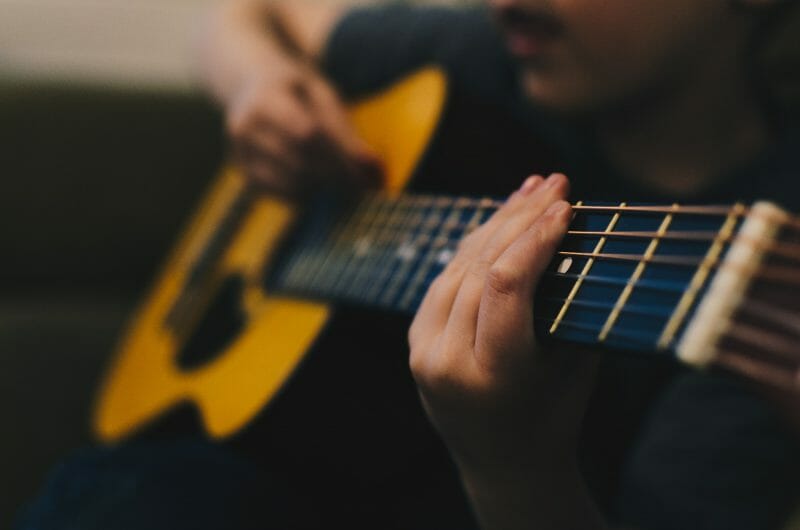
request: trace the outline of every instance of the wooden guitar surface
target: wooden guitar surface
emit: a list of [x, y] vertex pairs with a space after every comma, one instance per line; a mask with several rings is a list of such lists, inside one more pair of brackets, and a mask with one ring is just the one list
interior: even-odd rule
[[[291, 298], [270, 296], [263, 288], [263, 272], [298, 213], [290, 204], [271, 197], [252, 198], [247, 194], [244, 181], [234, 168], [226, 168], [218, 177], [119, 344], [116, 356], [100, 391], [92, 424], [98, 437], [105, 442], [119, 441], [183, 402], [195, 404], [206, 431], [214, 438], [224, 438], [239, 430], [271, 400], [288, 379], [332, 314], [330, 306]], [[439, 70], [427, 69], [411, 76], [378, 95], [352, 106], [350, 114], [357, 131], [377, 153], [384, 165], [388, 193], [398, 193], [410, 179], [435, 130], [445, 102], [447, 81]], [[217, 292], [232, 278], [239, 282], [238, 308], [242, 318], [242, 329], [209, 360], [197, 366], [182, 365], [177, 358]], [[239, 210], [229, 237], [219, 233], [234, 211]], [[210, 247], [220, 247], [212, 258], [208, 257]]]

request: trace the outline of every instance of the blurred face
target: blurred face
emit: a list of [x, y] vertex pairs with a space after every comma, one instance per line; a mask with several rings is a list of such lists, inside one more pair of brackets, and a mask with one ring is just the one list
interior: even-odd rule
[[658, 87], [666, 86], [691, 76], [705, 66], [717, 63], [721, 53], [735, 53], [747, 34], [747, 17], [732, 7], [732, 0], [488, 0], [512, 53], [521, 62], [525, 89], [539, 103], [557, 110], [572, 112], [600, 110]]

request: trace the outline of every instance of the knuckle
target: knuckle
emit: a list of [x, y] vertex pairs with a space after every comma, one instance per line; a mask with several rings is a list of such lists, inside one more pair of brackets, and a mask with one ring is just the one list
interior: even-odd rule
[[441, 363], [424, 361], [417, 364], [419, 365], [412, 369], [412, 374], [418, 387], [430, 394], [435, 393], [441, 393], [445, 390], [453, 386], [453, 380], [452, 371], [448, 370], [446, 366]]
[[522, 275], [516, 270], [506, 265], [496, 263], [488, 270], [486, 284], [493, 292], [505, 295], [511, 295], [519, 291], [522, 285]]
[[301, 144], [309, 144], [319, 139], [322, 135], [322, 127], [317, 121], [310, 119], [304, 118], [295, 120], [292, 132], [295, 141]]
[[528, 231], [529, 238], [532, 240], [535, 245], [537, 250], [540, 250], [548, 245], [548, 233], [537, 223], [529, 228]]

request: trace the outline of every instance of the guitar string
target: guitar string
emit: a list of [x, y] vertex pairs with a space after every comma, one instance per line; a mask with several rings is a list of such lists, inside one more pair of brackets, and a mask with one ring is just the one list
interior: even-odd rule
[[[612, 213], [623, 211], [627, 213], [652, 213], [661, 214], [672, 213], [682, 215], [714, 216], [725, 217], [734, 212], [734, 205], [680, 205], [676, 207], [670, 206], [647, 205], [638, 206], [600, 205], [572, 204], [572, 210], [577, 211]], [[800, 216], [788, 214], [777, 216], [770, 216], [776, 220], [784, 221], [793, 226], [800, 227]], [[471, 197], [457, 197], [439, 196], [435, 198], [445, 197], [449, 200], [468, 200], [468, 206], [477, 206], [483, 199]], [[398, 197], [390, 196], [379, 192], [367, 195], [380, 197], [387, 201], [396, 201]], [[491, 199], [491, 207], [500, 208], [505, 204], [505, 200]], [[746, 216], [751, 213], [751, 208], [735, 208], [735, 210]]]
[[[617, 326], [609, 333], [615, 337], [622, 338], [631, 341], [635, 341], [645, 347], [654, 348], [657, 337], [657, 333], [652, 336], [643, 336], [646, 332]], [[581, 323], [565, 319], [560, 320], [560, 326], [571, 328], [596, 335], [600, 333], [602, 326]], [[534, 317], [534, 321], [541, 322], [546, 325], [552, 324], [556, 319], [544, 317]]]
[[[757, 266], [726, 262], [724, 258], [717, 258], [706, 264], [710, 269], [731, 268], [739, 272], [746, 273], [753, 278], [792, 287], [800, 287], [800, 275], [798, 275], [796, 267], [790, 267], [771, 265]], [[686, 256], [654, 256], [649, 258], [643, 255], [631, 254], [590, 253], [566, 251], [560, 251], [556, 254], [567, 257], [575, 257], [621, 261], [638, 262], [691, 267], [698, 267], [703, 264], [703, 260]]]
[[[584, 253], [568, 253], [562, 250], [561, 255], [568, 256], [621, 260], [641, 262], [644, 260], [649, 262], [675, 265], [692, 266], [699, 266], [699, 261], [696, 257], [678, 256], [655, 256], [648, 258], [642, 255], [632, 254]], [[795, 278], [794, 271], [788, 268], [771, 266], [755, 274], [757, 278], [764, 279], [796, 285], [799, 281]], [[796, 252], [799, 246], [794, 244], [774, 245], [765, 245], [771, 253], [775, 253], [794, 259], [798, 259]], [[682, 240], [694, 240], [707, 237], [709, 233], [695, 234], [688, 234], [681, 232], [670, 233], [666, 231], [661, 237]], [[721, 215], [720, 212], [729, 211], [721, 207], [683, 207], [683, 213], [701, 212], [706, 213], [712, 212], [716, 215]], [[472, 199], [458, 198], [451, 201], [460, 200], [461, 204], [465, 203], [482, 207], [489, 207], [496, 206], [499, 202], [483, 199]], [[610, 232], [611, 236], [638, 238], [653, 238], [654, 232]], [[586, 237], [598, 235], [590, 231], [572, 231], [570, 235]], [[629, 207], [650, 212], [662, 212], [665, 208], [659, 207]], [[580, 206], [581, 209], [602, 210], [618, 210], [619, 207], [608, 207]], [[396, 202], [398, 199], [382, 199], [376, 194], [370, 198], [374, 205], [376, 199], [381, 202]], [[670, 211], [679, 213], [682, 211], [673, 207]], [[423, 235], [418, 229], [417, 238]], [[719, 262], [712, 265], [718, 268]]]
[[[662, 234], [647, 231], [637, 232], [628, 231], [622, 232], [578, 231], [570, 230], [566, 232], [566, 236], [583, 237], [600, 237], [628, 239], [639, 239], [648, 241], [653, 239], [662, 240], [670, 240], [686, 242], [700, 242], [713, 241], [712, 232], [707, 231], [695, 233], [687, 232], [666, 232]], [[728, 243], [734, 240], [743, 242], [769, 255], [773, 255], [800, 262], [800, 244], [780, 242], [768, 242], [734, 234], [718, 238], [723, 243]], [[375, 243], [384, 244], [393, 239], [397, 239], [398, 232], [402, 235], [404, 231], [393, 231], [387, 230], [378, 238], [374, 239]], [[627, 259], [646, 260], [644, 255], [630, 254], [623, 258], [611, 254], [607, 254], [603, 256], [612, 259]], [[683, 265], [694, 266], [698, 264], [692, 261], [696, 256], [682, 256], [677, 255], [669, 257], [686, 261]], [[462, 223], [454, 227], [453, 231], [461, 231], [465, 235], [466, 223]], [[448, 239], [450, 243], [458, 243], [463, 236]], [[352, 244], [353, 240], [341, 242], [344, 246]], [[604, 257], [598, 254], [587, 257]], [[665, 262], [665, 264], [679, 264]], [[406, 233], [410, 233], [409, 229]]]
[[[557, 256], [622, 261], [691, 267], [697, 267], [703, 262], [698, 256], [677, 255], [659, 255], [647, 256], [643, 254], [627, 254], [598, 252], [558, 251]], [[760, 266], [760, 270], [753, 272], [754, 277], [794, 286], [800, 286], [800, 279], [797, 275], [795, 269], [791, 267], [775, 265]], [[794, 248], [780, 249], [777, 245], [773, 249], [769, 244], [760, 244], [767, 257], [774, 254], [800, 263], [800, 256], [793, 253]], [[708, 265], [712, 268], [718, 268], [722, 266], [730, 266], [746, 272], [750, 272], [744, 265], [727, 263], [722, 258], [715, 260]], [[415, 234], [415, 239], [419, 241], [430, 236], [423, 233]], [[456, 244], [461, 238], [451, 240]], [[345, 246], [353, 241], [344, 242]], [[379, 242], [386, 242], [382, 238]]]
[[730, 338], [756, 347], [760, 350], [767, 348], [767, 352], [787, 362], [800, 363], [800, 351], [797, 347], [797, 337], [783, 334], [737, 321], [737, 325], [732, 327], [726, 331], [726, 338]]
[[[396, 230], [392, 233], [390, 228], [383, 235], [389, 234], [389, 240], [381, 244], [379, 255], [376, 261], [374, 269], [368, 277], [364, 298], [367, 302], [377, 300], [385, 287], [387, 281], [396, 268], [396, 255], [401, 244], [402, 230]], [[414, 197], [399, 198], [400, 206], [387, 226], [393, 225], [407, 227], [413, 222], [413, 210], [416, 203]]]
[[[649, 231], [635, 232], [627, 231], [604, 233], [593, 231], [587, 231], [569, 230], [566, 235], [591, 237], [596, 236], [608, 236], [617, 238], [648, 239], [660, 238], [682, 241], [697, 241], [714, 240], [714, 232], [704, 231], [695, 233], [689, 232], [666, 232], [660, 235]], [[770, 254], [775, 254], [800, 261], [800, 245], [793, 243], [778, 242], [768, 243], [761, 241], [750, 240], [749, 243]], [[695, 213], [699, 211], [721, 216], [723, 212], [733, 211], [728, 207], [677, 207], [631, 207], [624, 209], [635, 212], [642, 211], [657, 213], [668, 211], [675, 213]], [[573, 209], [599, 211], [621, 211], [621, 207], [605, 206], [573, 206]], [[485, 205], [486, 199], [474, 199], [461, 197], [448, 199], [453, 202], [460, 201], [474, 207]], [[382, 198], [385, 202], [390, 203], [397, 202], [397, 198]], [[727, 242], [736, 237], [734, 235], [724, 238], [723, 242]], [[498, 201], [490, 200], [492, 208], [498, 205]], [[742, 208], [740, 212], [748, 212], [747, 208]], [[462, 223], [454, 229], [464, 228]], [[690, 266], [696, 263], [685, 263]], [[358, 233], [357, 227], [354, 232]], [[391, 231], [386, 232], [391, 235]]]
[[742, 304], [739, 308], [739, 312], [744, 314], [767, 319], [774, 325], [792, 332], [796, 335], [800, 336], [800, 314], [782, 309], [780, 306], [751, 297], [748, 299], [747, 304]]
[[800, 366], [791, 368], [774, 364], [755, 358], [750, 354], [730, 349], [718, 349], [715, 355], [714, 363], [728, 369], [746, 376], [754, 380], [777, 387], [793, 391], [800, 389]]

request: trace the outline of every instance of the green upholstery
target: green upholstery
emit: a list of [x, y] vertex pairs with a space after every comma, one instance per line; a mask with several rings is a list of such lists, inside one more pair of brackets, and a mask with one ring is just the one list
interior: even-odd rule
[[147, 285], [222, 160], [224, 150], [220, 117], [211, 105], [199, 96], [52, 86], [0, 85], [0, 173], [3, 182], [0, 197], [0, 417], [4, 422], [0, 448], [0, 528], [6, 528], [22, 502], [35, 494], [48, 468], [70, 451], [89, 442], [88, 419], [95, 386], [122, 325]]

